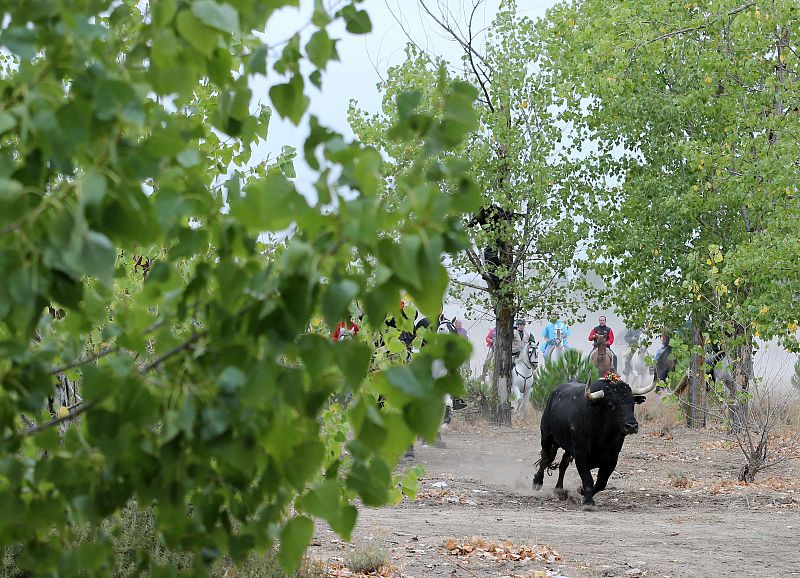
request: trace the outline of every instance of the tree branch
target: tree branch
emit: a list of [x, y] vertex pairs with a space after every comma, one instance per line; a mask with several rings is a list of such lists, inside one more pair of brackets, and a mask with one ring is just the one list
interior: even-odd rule
[[733, 16], [746, 10], [756, 5], [755, 0], [732, 10], [724, 14], [718, 15], [710, 20], [700, 25], [681, 29], [663, 34], [655, 38], [640, 44], [636, 47], [636, 51], [643, 46], [671, 37], [700, 30], [705, 28], [712, 24], [724, 16], [727, 17]]
[[100, 400], [91, 400], [85, 403], [82, 402], [74, 407], [77, 408], [66, 415], [52, 420], [41, 425], [30, 428], [22, 433], [20, 437], [26, 437], [35, 435], [45, 430], [64, 422], [72, 419], [87, 411], [98, 404]]
[[485, 292], [490, 293], [490, 288], [481, 286], [471, 283], [462, 281], [455, 279], [451, 279], [451, 282], [458, 285], [471, 288]]
[[74, 360], [62, 366], [54, 368], [50, 371], [50, 375], [55, 375], [98, 360], [106, 356], [119, 351], [119, 347], [115, 346], [97, 352]]
[[[71, 407], [68, 415], [62, 416], [35, 427], [30, 427], [19, 435], [22, 437], [32, 436], [66, 421], [71, 420], [99, 404], [103, 399], [94, 399], [87, 402], [79, 402]], [[166, 360], [175, 355], [190, 348], [199, 339], [207, 335], [207, 331], [192, 334], [187, 340], [165, 352], [150, 363], [140, 368], [138, 373], [141, 375], [156, 368]], [[10, 436], [3, 439], [3, 441], [10, 439]], [[29, 420], [23, 419], [27, 424]]]
[[[116, 352], [120, 349], [117, 345], [89, 355], [84, 356], [67, 363], [65, 365], [55, 368], [50, 371], [50, 375], [55, 375], [80, 366], [96, 361], [101, 358]], [[143, 335], [146, 335], [161, 327], [165, 322], [164, 318], [156, 321], [146, 328]]]
[[140, 375], [157, 367], [162, 363], [171, 357], [179, 353], [188, 349], [200, 338], [207, 335], [207, 331], [197, 333], [193, 333], [187, 340], [167, 351], [150, 363], [142, 367], [139, 371]]

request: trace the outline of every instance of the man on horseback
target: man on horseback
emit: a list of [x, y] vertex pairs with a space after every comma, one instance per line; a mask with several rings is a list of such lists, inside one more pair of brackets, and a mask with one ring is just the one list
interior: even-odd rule
[[564, 348], [568, 347], [567, 338], [570, 334], [570, 330], [565, 323], [561, 322], [557, 313], [551, 312], [548, 317], [550, 322], [545, 327], [542, 334], [543, 340], [540, 348], [543, 352], [546, 361], [549, 361], [553, 350], [557, 344], [558, 337], [561, 336], [561, 344]]
[[614, 334], [612, 329], [606, 325], [607, 318], [602, 314], [599, 318], [599, 325], [598, 325], [592, 329], [589, 335], [589, 339], [593, 344], [593, 348], [589, 355], [590, 358], [597, 349], [597, 336], [605, 336], [605, 344], [611, 354], [614, 367], [616, 367], [616, 355], [610, 348], [614, 341]]
[[515, 329], [513, 333], [512, 350], [512, 357], [517, 358], [522, 350], [526, 345], [530, 336], [529, 332], [525, 329], [526, 321], [523, 319], [517, 319], [515, 322]]

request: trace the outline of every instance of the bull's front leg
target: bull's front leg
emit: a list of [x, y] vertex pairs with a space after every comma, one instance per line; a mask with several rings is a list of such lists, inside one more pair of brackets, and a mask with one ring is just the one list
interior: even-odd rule
[[607, 458], [606, 462], [598, 470], [597, 479], [594, 485], [594, 494], [598, 493], [606, 488], [608, 479], [615, 469], [617, 464], [617, 456]]
[[582, 482], [581, 488], [579, 490], [583, 497], [583, 506], [595, 506], [593, 496], [595, 493], [595, 487], [588, 461], [588, 456], [584, 455], [586, 454], [575, 452], [575, 465]]

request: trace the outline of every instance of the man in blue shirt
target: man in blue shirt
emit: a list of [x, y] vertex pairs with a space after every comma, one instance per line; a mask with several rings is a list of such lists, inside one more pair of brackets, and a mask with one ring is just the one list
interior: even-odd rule
[[543, 340], [540, 348], [544, 353], [545, 360], [549, 361], [553, 349], [556, 345], [557, 334], [560, 334], [562, 338], [561, 344], [566, 348], [568, 347], [567, 337], [570, 335], [570, 331], [566, 324], [560, 321], [557, 313], [551, 312], [549, 316], [549, 323], [545, 327], [542, 334]]

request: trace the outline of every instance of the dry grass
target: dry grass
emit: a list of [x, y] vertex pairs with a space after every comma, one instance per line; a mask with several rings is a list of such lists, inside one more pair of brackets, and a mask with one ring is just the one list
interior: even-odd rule
[[370, 544], [362, 543], [356, 545], [353, 551], [347, 557], [345, 562], [348, 568], [357, 573], [361, 573], [380, 572], [383, 567], [389, 565], [389, 559], [388, 552], [383, 548]]
[[692, 481], [686, 473], [681, 471], [679, 473], [678, 471], [669, 473], [670, 484], [672, 487], [679, 488], [690, 488], [692, 485]]
[[306, 556], [302, 561], [301, 565], [296, 574], [297, 578], [328, 578], [329, 574], [328, 569], [328, 563], [323, 560]]
[[652, 392], [647, 397], [645, 402], [635, 407], [635, 414], [639, 422], [653, 425], [665, 435], [670, 431], [682, 423], [683, 419], [677, 403], [672, 402], [668, 399], [662, 398]]

